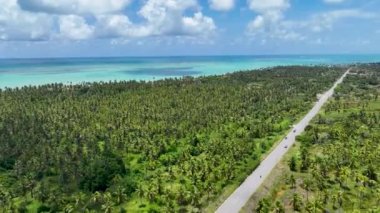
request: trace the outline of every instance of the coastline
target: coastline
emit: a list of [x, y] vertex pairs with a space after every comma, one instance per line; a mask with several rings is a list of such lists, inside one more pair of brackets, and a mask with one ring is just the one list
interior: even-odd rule
[[80, 84], [84, 82], [136, 81], [151, 81], [188, 76], [194, 77], [220, 75], [239, 71], [264, 69], [279, 66], [310, 66], [321, 65], [326, 66], [343, 64], [344, 65], [360, 63], [371, 63], [380, 61], [380, 55], [363, 55], [359, 56], [351, 55], [304, 55], [278, 56], [221, 56], [187, 57], [183, 56], [179, 57], [149, 57], [101, 58], [63, 58], [41, 59], [0, 59], [0, 88], [13, 88], [27, 86], [36, 86], [56, 83], [69, 84]]

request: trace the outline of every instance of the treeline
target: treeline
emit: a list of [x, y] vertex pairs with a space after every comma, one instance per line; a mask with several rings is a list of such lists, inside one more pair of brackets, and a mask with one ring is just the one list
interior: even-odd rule
[[127, 82], [87, 83], [79, 85], [68, 85], [56, 84], [0, 90], [0, 207], [7, 211], [52, 211], [106, 211], [116, 210], [145, 211], [198, 211], [219, 194], [225, 186], [241, 180], [259, 163], [261, 154], [266, 152], [280, 135], [289, 128], [290, 124], [308, 110], [316, 99], [316, 95], [331, 87], [332, 83], [345, 71], [342, 67], [279, 67], [271, 69], [236, 73], [220, 76], [161, 80], [152, 82]]
[[323, 112], [318, 115], [303, 135], [298, 138], [300, 146], [296, 148], [297, 152], [288, 160], [289, 170], [287, 178], [282, 178], [277, 186], [273, 187], [271, 195], [263, 199], [257, 204], [255, 212], [283, 212], [287, 211], [308, 212], [380, 212], [380, 102], [379, 98], [380, 90], [380, 63], [356, 66], [347, 77], [341, 86], [337, 88], [334, 99], [325, 106]]

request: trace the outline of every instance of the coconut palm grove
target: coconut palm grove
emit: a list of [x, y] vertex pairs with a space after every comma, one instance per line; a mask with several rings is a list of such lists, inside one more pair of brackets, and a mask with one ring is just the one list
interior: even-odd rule
[[380, 213], [380, 0], [84, 0], [0, 0], [0, 213], [294, 213]]
[[[0, 176], [1, 210], [13, 212], [183, 212], [212, 211], [212, 206], [220, 196], [237, 186], [260, 162], [263, 157], [290, 128], [312, 105], [318, 94], [328, 89], [337, 78], [344, 73], [347, 67], [333, 67], [315, 66], [311, 67], [293, 66], [241, 72], [218, 76], [161, 80], [153, 82], [114, 82], [73, 85], [55, 84], [0, 90]], [[281, 196], [274, 194], [259, 201], [255, 210], [261, 212], [289, 210], [299, 211], [324, 210], [375, 210], [379, 203], [379, 162], [379, 106], [380, 64], [357, 65], [337, 91], [334, 97], [298, 140], [289, 160], [289, 170], [284, 180], [278, 183], [273, 190], [282, 191]]]

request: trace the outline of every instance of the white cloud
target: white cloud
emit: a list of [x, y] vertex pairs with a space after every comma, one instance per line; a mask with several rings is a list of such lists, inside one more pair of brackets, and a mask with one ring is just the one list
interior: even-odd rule
[[[257, 19], [257, 17], [256, 16], [256, 20], [264, 19], [263, 20], [259, 21], [268, 24], [276, 24], [276, 22], [278, 22], [283, 18], [283, 14], [290, 6], [289, 0], [248, 0], [249, 8], [260, 15], [257, 16], [262, 18]], [[263, 24], [262, 27], [266, 27]]]
[[94, 32], [94, 27], [87, 24], [85, 19], [83, 17], [75, 15], [64, 15], [66, 16], [61, 16], [59, 19], [59, 26], [60, 36], [73, 40], [81, 40], [88, 39], [92, 37]]
[[196, 12], [193, 17], [184, 17], [182, 21], [183, 23], [183, 31], [185, 34], [192, 35], [199, 35], [204, 34], [208, 35], [208, 34], [213, 32], [217, 29], [212, 18], [204, 16], [201, 12]]
[[35, 12], [40, 12], [56, 14], [94, 14], [111, 13], [120, 11], [124, 9], [130, 2], [130, 0], [18, 0], [19, 4], [23, 10]]
[[143, 18], [144, 22], [137, 24], [131, 22], [127, 16], [123, 15], [102, 15], [97, 17], [97, 21], [96, 34], [101, 37], [138, 37], [161, 36], [206, 36], [211, 34], [217, 29], [212, 18], [205, 16], [199, 11], [194, 13], [193, 16], [184, 16], [185, 12], [192, 10], [198, 10], [199, 6], [195, 0], [148, 0], [139, 11], [138, 14]]
[[96, 37], [101, 38], [120, 38], [118, 37], [124, 38], [121, 40], [125, 40], [125, 38], [140, 37], [146, 37], [152, 35], [152, 30], [148, 25], [144, 24], [139, 25], [132, 23], [128, 17], [120, 14], [114, 15], [102, 15], [97, 17], [97, 21], [95, 31]]
[[182, 30], [183, 25], [182, 20], [183, 14], [187, 9], [194, 8], [194, 9], [198, 6], [197, 1], [193, 0], [148, 0], [138, 13], [141, 16], [148, 22], [145, 24], [146, 32], [150, 35], [179, 35], [183, 33]]
[[136, 14], [142, 18], [138, 23], [134, 23], [123, 13], [123, 9], [133, 0], [67, 0], [63, 1], [43, 0], [0, 0], [0, 40], [23, 40], [27, 41], [34, 40], [64, 39], [77, 40], [104, 38], [120, 39], [125, 40], [132, 38], [141, 37], [162, 36], [171, 37], [180, 36], [205, 38], [213, 33], [216, 29], [213, 19], [204, 15], [200, 10], [197, 0], [146, 0], [140, 9]]
[[284, 13], [290, 6], [289, 0], [248, 0], [248, 4], [250, 9], [259, 14], [247, 25], [247, 33], [249, 36], [258, 37], [277, 39], [288, 40], [303, 40], [305, 37], [285, 26], [284, 22]]
[[291, 6], [289, 0], [248, 0], [249, 8], [253, 11], [258, 14], [247, 26], [247, 34], [258, 41], [264, 38], [288, 40], [305, 40], [307, 35], [311, 33], [321, 32], [325, 30], [331, 30], [336, 23], [343, 19], [355, 18], [356, 19], [369, 19], [377, 17], [378, 15], [357, 9], [335, 10], [314, 15], [304, 20], [298, 20], [294, 21], [288, 20], [284, 17], [285, 12]]
[[209, 0], [210, 8], [214, 10], [221, 11], [228, 11], [234, 8], [235, 2], [235, 0]]
[[127, 16], [123, 15], [102, 15], [97, 17], [96, 33], [98, 37], [111, 38], [116, 38], [122, 36], [128, 36], [129, 32], [130, 29], [133, 24], [132, 23]]
[[148, 0], [138, 13], [140, 15], [146, 19], [150, 22], [159, 22], [164, 20], [168, 18], [167, 17], [171, 15], [175, 15], [180, 16], [186, 9], [199, 7], [196, 0]]
[[327, 29], [332, 29], [333, 25], [340, 20], [350, 18], [365, 19], [369, 19], [374, 18], [378, 15], [375, 14], [356, 9], [346, 9], [344, 10], [336, 10], [314, 15], [311, 21], [307, 21], [306, 23], [302, 24], [309, 27], [315, 32], [320, 32]]
[[298, 32], [294, 29], [287, 26], [284, 21], [282, 21], [276, 22], [276, 26], [275, 26], [270, 23], [267, 26], [263, 27], [266, 24], [264, 23], [265, 19], [260, 16], [258, 16], [248, 25], [247, 30], [248, 35], [253, 37], [257, 39], [257, 41], [262, 40], [268, 41], [266, 40], [269, 39], [277, 39], [291, 41], [299, 41], [304, 40], [307, 38], [305, 36]]
[[263, 16], [262, 15], [258, 15], [255, 19], [250, 22], [248, 26], [249, 31], [257, 31], [263, 28], [263, 27], [265, 23], [264, 23], [265, 21]]
[[53, 25], [53, 21], [45, 14], [37, 14], [26, 12], [21, 10], [18, 5], [16, 0], [0, 0], [0, 40], [45, 40], [50, 37], [51, 29]]

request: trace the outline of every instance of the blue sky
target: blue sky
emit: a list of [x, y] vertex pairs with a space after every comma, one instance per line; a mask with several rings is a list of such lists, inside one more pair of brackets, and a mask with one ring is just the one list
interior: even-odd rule
[[0, 58], [27, 57], [136, 56], [197, 55], [251, 55], [274, 54], [355, 54], [380, 53], [380, 1], [376, 0], [64, 0], [0, 0]]

